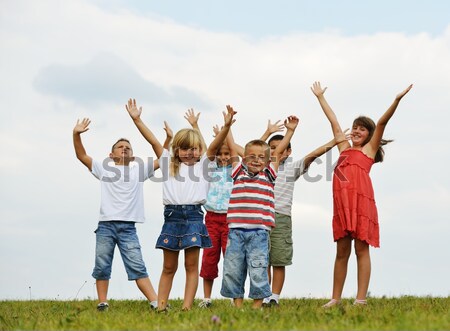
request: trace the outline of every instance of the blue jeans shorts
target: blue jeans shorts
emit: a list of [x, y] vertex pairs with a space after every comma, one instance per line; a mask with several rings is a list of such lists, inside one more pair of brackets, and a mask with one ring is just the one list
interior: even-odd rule
[[96, 280], [109, 280], [111, 277], [111, 270], [115, 247], [117, 244], [128, 276], [128, 280], [135, 280], [148, 277], [147, 271], [141, 253], [141, 249], [134, 222], [116, 221], [103, 221], [98, 223], [98, 227], [95, 232], [96, 234], [96, 243], [95, 266], [92, 275]]
[[249, 298], [256, 299], [262, 299], [268, 297], [272, 294], [271, 291], [268, 278], [268, 260], [269, 234], [267, 230], [261, 229], [252, 229], [230, 228], [228, 236], [227, 247], [223, 264], [223, 276], [221, 292], [222, 296], [230, 298], [244, 298], [244, 290], [247, 273], [249, 274], [250, 282]]
[[165, 205], [164, 210], [164, 222], [161, 233], [157, 240], [156, 248], [178, 251], [193, 247], [206, 248], [212, 247], [212, 243], [205, 225], [203, 221], [204, 217], [204, 213], [200, 205]]

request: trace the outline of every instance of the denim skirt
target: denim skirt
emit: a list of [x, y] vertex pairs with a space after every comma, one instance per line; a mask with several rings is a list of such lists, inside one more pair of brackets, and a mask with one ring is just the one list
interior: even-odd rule
[[155, 247], [161, 249], [166, 249], [174, 251], [178, 251], [193, 247], [206, 248], [212, 247], [211, 240], [203, 220], [204, 220], [204, 212], [201, 205], [165, 205], [164, 210], [164, 222], [160, 236], [159, 236]]

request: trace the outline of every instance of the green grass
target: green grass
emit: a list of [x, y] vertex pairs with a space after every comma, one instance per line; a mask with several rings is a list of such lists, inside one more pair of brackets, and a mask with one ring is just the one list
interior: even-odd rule
[[0, 301], [0, 330], [450, 330], [450, 298], [404, 296], [397, 298], [370, 298], [368, 307], [353, 306], [351, 300], [343, 300], [342, 306], [329, 309], [320, 308], [327, 301], [322, 299], [282, 299], [279, 307], [256, 310], [251, 309], [251, 301], [245, 301], [243, 309], [237, 309], [231, 306], [229, 300], [214, 300], [213, 308], [207, 309], [197, 308], [197, 300], [194, 308], [188, 312], [181, 312], [181, 300], [171, 300], [172, 309], [167, 313], [158, 313], [150, 310], [147, 301], [125, 300], [111, 300], [109, 312], [96, 312], [96, 302], [90, 300], [76, 301]]

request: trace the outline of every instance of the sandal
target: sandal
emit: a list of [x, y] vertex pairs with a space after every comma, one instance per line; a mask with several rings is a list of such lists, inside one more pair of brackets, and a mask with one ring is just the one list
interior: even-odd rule
[[367, 304], [367, 300], [355, 299], [354, 303], [352, 304], [355, 306], [366, 306]]
[[323, 305], [322, 304], [322, 308], [330, 308], [334, 306], [342, 304], [340, 300], [333, 299], [332, 298], [329, 302]]

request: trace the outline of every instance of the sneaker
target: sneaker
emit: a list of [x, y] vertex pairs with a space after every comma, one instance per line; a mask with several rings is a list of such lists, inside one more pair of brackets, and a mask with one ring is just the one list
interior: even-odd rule
[[322, 308], [330, 308], [334, 306], [342, 304], [340, 300], [333, 299], [332, 298], [329, 302], [323, 305], [322, 304]]
[[97, 311], [107, 311], [109, 307], [108, 303], [104, 302], [100, 303], [97, 306]]
[[272, 307], [276, 307], [280, 305], [279, 304], [275, 299], [271, 299], [267, 302], [264, 302], [264, 300], [262, 306], [266, 308]]
[[155, 302], [149, 302], [150, 310], [157, 310], [158, 306], [157, 305], [157, 301], [153, 301]]
[[203, 300], [199, 303], [198, 307], [201, 308], [210, 308], [212, 305], [212, 301], [208, 300]]

